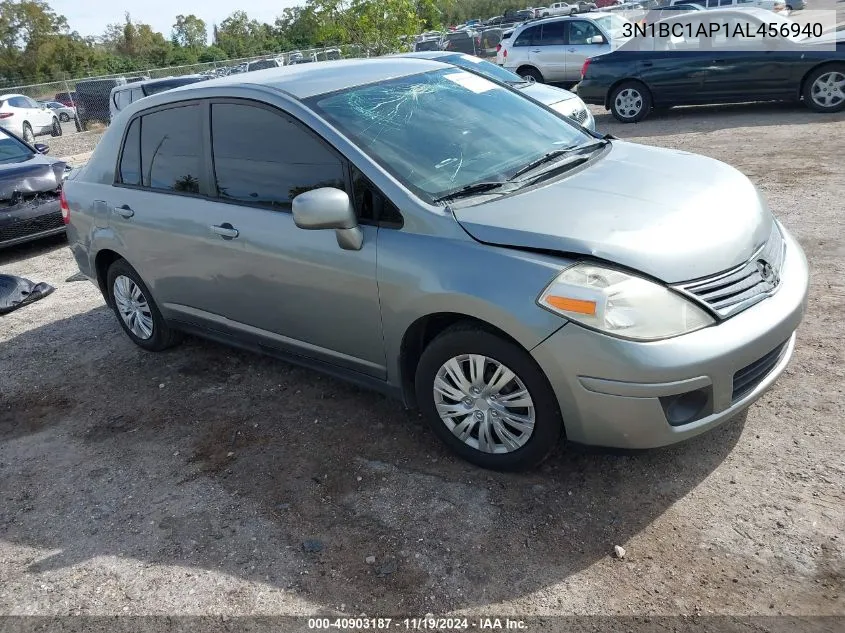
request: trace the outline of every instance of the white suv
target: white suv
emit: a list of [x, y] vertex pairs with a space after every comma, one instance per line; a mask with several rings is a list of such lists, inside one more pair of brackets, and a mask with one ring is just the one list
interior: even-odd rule
[[568, 17], [544, 19], [517, 27], [509, 40], [503, 42], [500, 53], [503, 66], [525, 78], [531, 78], [538, 82], [579, 82], [582, 66], [587, 58], [609, 52], [623, 42], [622, 35], [624, 25], [629, 21], [619, 15], [603, 12], [592, 12], [587, 14]]
[[37, 135], [48, 134], [59, 136], [63, 133], [57, 114], [46, 106], [38, 103], [29, 97], [19, 94], [0, 95], [0, 127], [23, 139], [31, 145]]

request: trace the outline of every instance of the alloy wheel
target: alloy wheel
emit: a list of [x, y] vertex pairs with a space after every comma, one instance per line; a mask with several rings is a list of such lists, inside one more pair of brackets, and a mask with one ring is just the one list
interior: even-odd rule
[[837, 71], [832, 71], [820, 75], [813, 83], [811, 90], [811, 96], [814, 102], [821, 107], [826, 108], [830, 108], [840, 104], [845, 100], [845, 74]]
[[439, 369], [434, 380], [433, 391], [435, 405], [439, 417], [453, 435], [469, 446], [485, 453], [510, 453], [524, 446], [533, 433], [535, 421], [535, 405], [524, 382], [508, 367], [492, 358], [477, 354], [463, 354], [449, 359]]
[[616, 109], [623, 118], [633, 118], [637, 116], [644, 106], [644, 102], [642, 94], [634, 88], [625, 88], [616, 95], [614, 103]]
[[113, 297], [119, 313], [127, 328], [139, 339], [146, 340], [153, 336], [153, 319], [151, 310], [147, 300], [140, 288], [132, 279], [124, 275], [120, 275], [115, 278], [113, 286]]
[[34, 144], [35, 138], [31, 128], [26, 124], [23, 129], [23, 140], [29, 144]]

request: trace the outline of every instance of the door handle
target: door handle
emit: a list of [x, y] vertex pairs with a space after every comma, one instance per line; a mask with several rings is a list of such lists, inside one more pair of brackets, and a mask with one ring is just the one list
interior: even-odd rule
[[114, 211], [119, 215], [124, 218], [130, 218], [134, 216], [134, 212], [128, 205], [124, 204], [124, 205], [118, 207], [114, 207]]
[[212, 231], [224, 239], [228, 240], [237, 238], [239, 235], [239, 231], [233, 227], [230, 223], [224, 223], [220, 225], [213, 225], [210, 227]]
[[646, 61], [642, 63], [643, 68], [644, 67], [652, 67], [654, 62]]
[[566, 52], [575, 53], [576, 51], [576, 49], [574, 48], [570, 48], [566, 50], [568, 51]]
[[539, 49], [533, 49], [529, 51], [532, 53], [539, 53], [542, 51]]

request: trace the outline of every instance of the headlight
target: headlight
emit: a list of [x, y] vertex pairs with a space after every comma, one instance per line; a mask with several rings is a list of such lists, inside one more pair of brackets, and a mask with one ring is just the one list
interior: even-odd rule
[[576, 322], [615, 336], [640, 340], [654, 340], [667, 338], [695, 331], [714, 323], [714, 319], [700, 308], [680, 295], [656, 283], [619, 271], [590, 264], [578, 264], [561, 272], [541, 294], [538, 301], [541, 306]]

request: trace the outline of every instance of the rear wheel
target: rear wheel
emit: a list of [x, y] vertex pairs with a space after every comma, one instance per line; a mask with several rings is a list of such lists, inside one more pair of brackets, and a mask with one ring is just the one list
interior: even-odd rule
[[525, 79], [529, 79], [529, 78], [537, 83], [544, 83], [544, 79], [540, 71], [535, 68], [531, 67], [523, 67], [518, 70], [518, 74]]
[[555, 396], [545, 376], [527, 352], [512, 342], [472, 324], [451, 327], [433, 340], [423, 352], [418, 365], [415, 381], [416, 396], [425, 418], [437, 436], [461, 457], [481, 467], [499, 470], [523, 470], [536, 465], [546, 457], [556, 445], [562, 433], [563, 425]]
[[635, 81], [625, 81], [614, 89], [610, 97], [609, 103], [611, 112], [616, 119], [624, 123], [632, 123], [641, 121], [647, 116], [651, 109], [652, 102], [650, 92], [642, 83]]
[[122, 328], [135, 344], [149, 351], [160, 351], [172, 346], [181, 340], [181, 333], [169, 327], [163, 318], [148, 289], [136, 271], [124, 259], [119, 259], [108, 268], [107, 278], [108, 298]]
[[70, 120], [70, 116], [66, 113], [60, 113], [59, 117], [61, 122], [69, 122]]
[[24, 141], [31, 145], [35, 142], [35, 138], [31, 126], [28, 122], [23, 122], [22, 135]]
[[51, 130], [51, 136], [56, 137], [61, 136], [63, 132], [62, 127], [59, 121], [59, 119], [54, 117]]
[[807, 78], [804, 85], [803, 94], [805, 103], [810, 109], [820, 112], [836, 112], [842, 110], [845, 105], [845, 65], [838, 64], [821, 67], [812, 72]]

